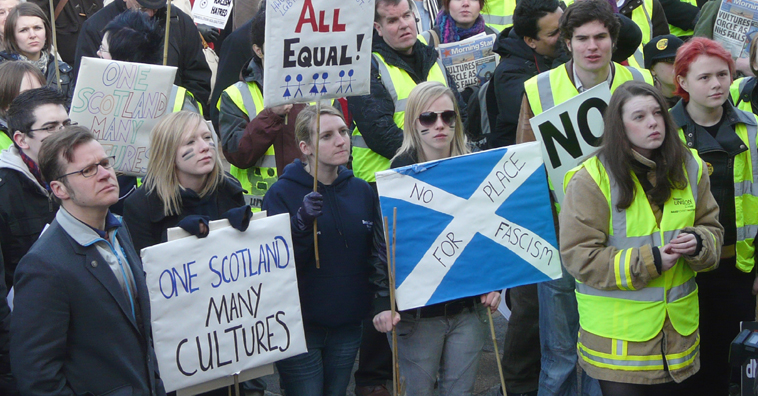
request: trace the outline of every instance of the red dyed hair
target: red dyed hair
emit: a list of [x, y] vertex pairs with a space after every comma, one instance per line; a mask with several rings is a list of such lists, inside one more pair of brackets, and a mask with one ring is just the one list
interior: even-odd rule
[[718, 58], [726, 62], [729, 68], [732, 79], [735, 71], [735, 65], [730, 53], [723, 48], [718, 42], [702, 37], [693, 37], [678, 49], [674, 66], [676, 89], [674, 93], [688, 102], [690, 99], [689, 93], [684, 90], [680, 85], [676, 76], [681, 76], [686, 77], [690, 70], [690, 65], [701, 55], [709, 56]]

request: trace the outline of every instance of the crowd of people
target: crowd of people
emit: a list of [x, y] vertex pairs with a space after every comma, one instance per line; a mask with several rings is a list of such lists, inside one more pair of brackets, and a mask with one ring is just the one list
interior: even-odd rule
[[[255, 211], [289, 215], [307, 353], [276, 362], [282, 389], [289, 396], [344, 396], [353, 375], [358, 396], [388, 396], [393, 367], [389, 332], [396, 331], [399, 374], [407, 396], [472, 395], [484, 345], [490, 341], [488, 315], [502, 302], [500, 290], [399, 312], [391, 309], [385, 233], [375, 182], [375, 172], [537, 140], [529, 120], [603, 83], [613, 93], [603, 116], [603, 133], [596, 152], [564, 177], [565, 200], [553, 207], [562, 265], [562, 278], [507, 290], [510, 318], [502, 350], [503, 394], [538, 396], [726, 395], [739, 383], [740, 372], [729, 364], [729, 347], [742, 322], [756, 320], [755, 241], [758, 231], [758, 35], [751, 43], [748, 57], [737, 59], [711, 36], [719, 0], [375, 0], [369, 94], [336, 99], [330, 103], [263, 106], [267, 1], [237, 1], [226, 30], [194, 23], [187, 0], [168, 10], [165, 0], [54, 0], [54, 7], [43, 1], [0, 0], [0, 295], [8, 297], [0, 303], [0, 395], [166, 395], [153, 347], [149, 296], [139, 251], [167, 241], [167, 230], [178, 226], [202, 239], [209, 234], [209, 221], [227, 218], [234, 229], [245, 231]], [[168, 43], [167, 64], [178, 68], [165, 114], [151, 132], [148, 167], [144, 178], [116, 174], [114, 158], [87, 127], [71, 121], [68, 112], [83, 56], [161, 65], [164, 43]], [[461, 88], [439, 59], [438, 47], [480, 35], [497, 35], [493, 50], [501, 59], [489, 81]], [[242, 383], [244, 395], [263, 395], [267, 384], [259, 378]], [[314, 250], [316, 222], [320, 254]], [[226, 388], [204, 394], [227, 395]]]

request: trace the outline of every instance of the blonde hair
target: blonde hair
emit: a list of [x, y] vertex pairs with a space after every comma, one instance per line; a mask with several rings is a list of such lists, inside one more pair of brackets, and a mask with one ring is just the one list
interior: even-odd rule
[[[157, 125], [151, 130], [149, 160], [144, 184], [147, 194], [156, 193], [164, 206], [164, 215], [168, 216], [180, 214], [182, 205], [180, 193], [183, 188], [179, 182], [176, 163], [176, 153], [184, 138], [187, 134], [195, 131], [204, 121], [203, 117], [197, 113], [186, 111], [180, 111], [163, 116]], [[216, 148], [213, 172], [209, 174], [203, 187], [197, 194], [202, 197], [215, 191], [223, 180], [225, 176], [219, 154]]]
[[432, 102], [446, 95], [452, 102], [456, 116], [453, 139], [451, 142], [451, 157], [469, 153], [470, 152], [464, 132], [459, 110], [453, 91], [440, 82], [434, 81], [427, 81], [416, 86], [411, 92], [407, 100], [404, 122], [403, 142], [393, 160], [399, 156], [416, 152], [418, 162], [425, 162], [427, 161], [422, 148], [419, 132], [416, 128], [416, 121], [420, 114], [428, 109]]
[[[295, 143], [304, 142], [310, 146], [312, 143], [311, 135], [315, 132], [316, 124], [317, 106], [313, 105], [308, 105], [298, 115], [296, 120], [294, 133], [296, 141]], [[322, 103], [319, 116], [326, 115], [331, 115], [339, 117], [345, 124], [345, 119], [341, 112], [331, 105], [323, 105]]]

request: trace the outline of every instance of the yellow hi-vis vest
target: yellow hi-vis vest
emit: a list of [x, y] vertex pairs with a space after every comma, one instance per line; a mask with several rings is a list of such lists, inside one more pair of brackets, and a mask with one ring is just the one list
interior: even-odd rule
[[0, 151], [6, 149], [12, 145], [13, 145], [13, 142], [8, 135], [4, 132], [0, 131]]
[[488, 0], [486, 3], [484, 8], [480, 12], [484, 20], [486, 25], [500, 32], [506, 28], [513, 25], [513, 16], [516, 5], [516, 0]]
[[[693, 30], [684, 30], [678, 27], [669, 24], [669, 29], [671, 34], [681, 38], [682, 37], [686, 37], [695, 35]], [[696, 7], [698, 6], [697, 4], [697, 0], [678, 0], [683, 2], [688, 3]]]
[[[569, 77], [567, 67], [562, 65], [533, 77], [525, 82], [525, 92], [527, 96], [534, 115], [537, 115], [580, 94]], [[653, 85], [653, 80], [651, 74], [647, 70], [626, 66], [614, 63], [615, 69], [615, 74], [610, 89], [612, 94], [618, 86], [629, 80], [643, 81]]]
[[[694, 155], [687, 156], [684, 166], [689, 186], [680, 190], [674, 189], [663, 207], [663, 214], [659, 226], [644, 190], [635, 175], [631, 174], [635, 184], [635, 198], [630, 207], [623, 211], [615, 209], [621, 196], [618, 185], [606, 169], [602, 159], [592, 157], [566, 174], [564, 185], [568, 185], [571, 178], [581, 168], [586, 169], [607, 200], [610, 210], [608, 245], [619, 249], [614, 260], [614, 269], [618, 290], [599, 290], [577, 281], [576, 294], [581, 327], [588, 332], [602, 337], [629, 342], [645, 342], [657, 336], [662, 329], [667, 315], [678, 334], [689, 336], [697, 330], [699, 322], [699, 309], [695, 273], [682, 258], [670, 269], [648, 283], [646, 287], [636, 290], [633, 286], [629, 260], [632, 250], [648, 245], [661, 247], [677, 236], [683, 228], [694, 225], [698, 193], [697, 187], [702, 174], [701, 160]], [[597, 366], [626, 371], [659, 370], [663, 368], [661, 356], [640, 357], [636, 356], [630, 357], [622, 353], [610, 355], [598, 353], [579, 345], [579, 355], [587, 362]], [[666, 356], [670, 369], [687, 366], [697, 354], [697, 348], [680, 357]]]
[[752, 92], [748, 90], [747, 86], [755, 87], [755, 84], [748, 84], [756, 77], [744, 77], [733, 81], [732, 85], [730, 87], [730, 95], [734, 104], [739, 109], [751, 113], [753, 112], [751, 100], [752, 96]]
[[[252, 207], [253, 212], [260, 211], [262, 200], [269, 187], [278, 180], [277, 168], [274, 148], [272, 144], [260, 160], [253, 167], [246, 169], [241, 169], [231, 164], [230, 173], [241, 182], [242, 188], [248, 192], [246, 200]], [[235, 104], [240, 109], [248, 116], [248, 120], [252, 120], [258, 113], [264, 109], [262, 93], [256, 83], [248, 83], [240, 81], [229, 87], [224, 91]]]
[[[379, 53], [372, 53], [378, 64], [381, 81], [391, 96], [395, 107], [393, 118], [397, 126], [402, 129], [404, 125], [405, 110], [407, 99], [410, 93], [417, 84], [406, 71], [398, 67], [387, 64]], [[375, 182], [375, 173], [389, 168], [390, 160], [368, 148], [357, 126], [352, 133], [352, 142], [353, 170], [355, 176], [368, 182]], [[447, 77], [444, 67], [439, 58], [429, 71], [425, 81], [438, 81], [447, 86]]]
[[[735, 211], [736, 229], [737, 234], [735, 247], [736, 251], [736, 267], [743, 272], [748, 273], [752, 271], [755, 261], [755, 248], [754, 243], [758, 228], [758, 151], [756, 147], [756, 137], [758, 129], [755, 125], [747, 125], [743, 123], [738, 123], [734, 131], [746, 145], [748, 149], [738, 154], [734, 158], [733, 170], [734, 176]], [[682, 128], [679, 129], [680, 138], [686, 143], [689, 148], [694, 147], [690, 137], [686, 137]], [[750, 117], [756, 117], [751, 112]]]
[[[188, 95], [194, 99], [194, 95], [183, 87], [173, 84], [168, 103], [172, 105], [171, 112], [178, 112], [183, 110], [185, 99], [185, 95]], [[198, 102], [198, 108], [196, 109], [199, 114], [203, 115], [203, 111], [202, 106]]]

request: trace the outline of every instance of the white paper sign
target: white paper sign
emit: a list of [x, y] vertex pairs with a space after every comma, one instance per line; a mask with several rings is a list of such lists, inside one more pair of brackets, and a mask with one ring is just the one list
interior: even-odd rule
[[116, 157], [115, 169], [128, 175], [143, 176], [146, 172], [148, 160], [150, 131], [163, 115], [169, 110], [168, 103], [177, 67], [135, 63], [84, 57], [81, 63], [70, 112], [70, 119], [90, 129], [104, 148], [108, 155]]
[[264, 53], [264, 106], [269, 107], [290, 103], [302, 103], [313, 102], [319, 99], [330, 99], [348, 96], [369, 94], [371, 54], [374, 10], [374, 0], [271, 0], [267, 2]]
[[196, 23], [203, 24], [220, 29], [224, 29], [233, 8], [233, 0], [196, 0], [192, 8], [192, 14]]
[[541, 142], [543, 159], [548, 173], [557, 202], [562, 203], [564, 197], [563, 180], [565, 174], [570, 170], [580, 164], [597, 150], [601, 143], [600, 139], [604, 129], [602, 114], [610, 101], [611, 93], [608, 84], [602, 83], [530, 119], [531, 125], [537, 140]]
[[247, 232], [240, 232], [230, 227], [212, 231], [206, 239], [188, 237], [143, 249], [142, 256], [150, 298], [153, 336], [160, 372], [167, 391], [185, 388], [306, 352], [306, 348], [299, 299], [289, 216], [283, 214], [250, 222]]

